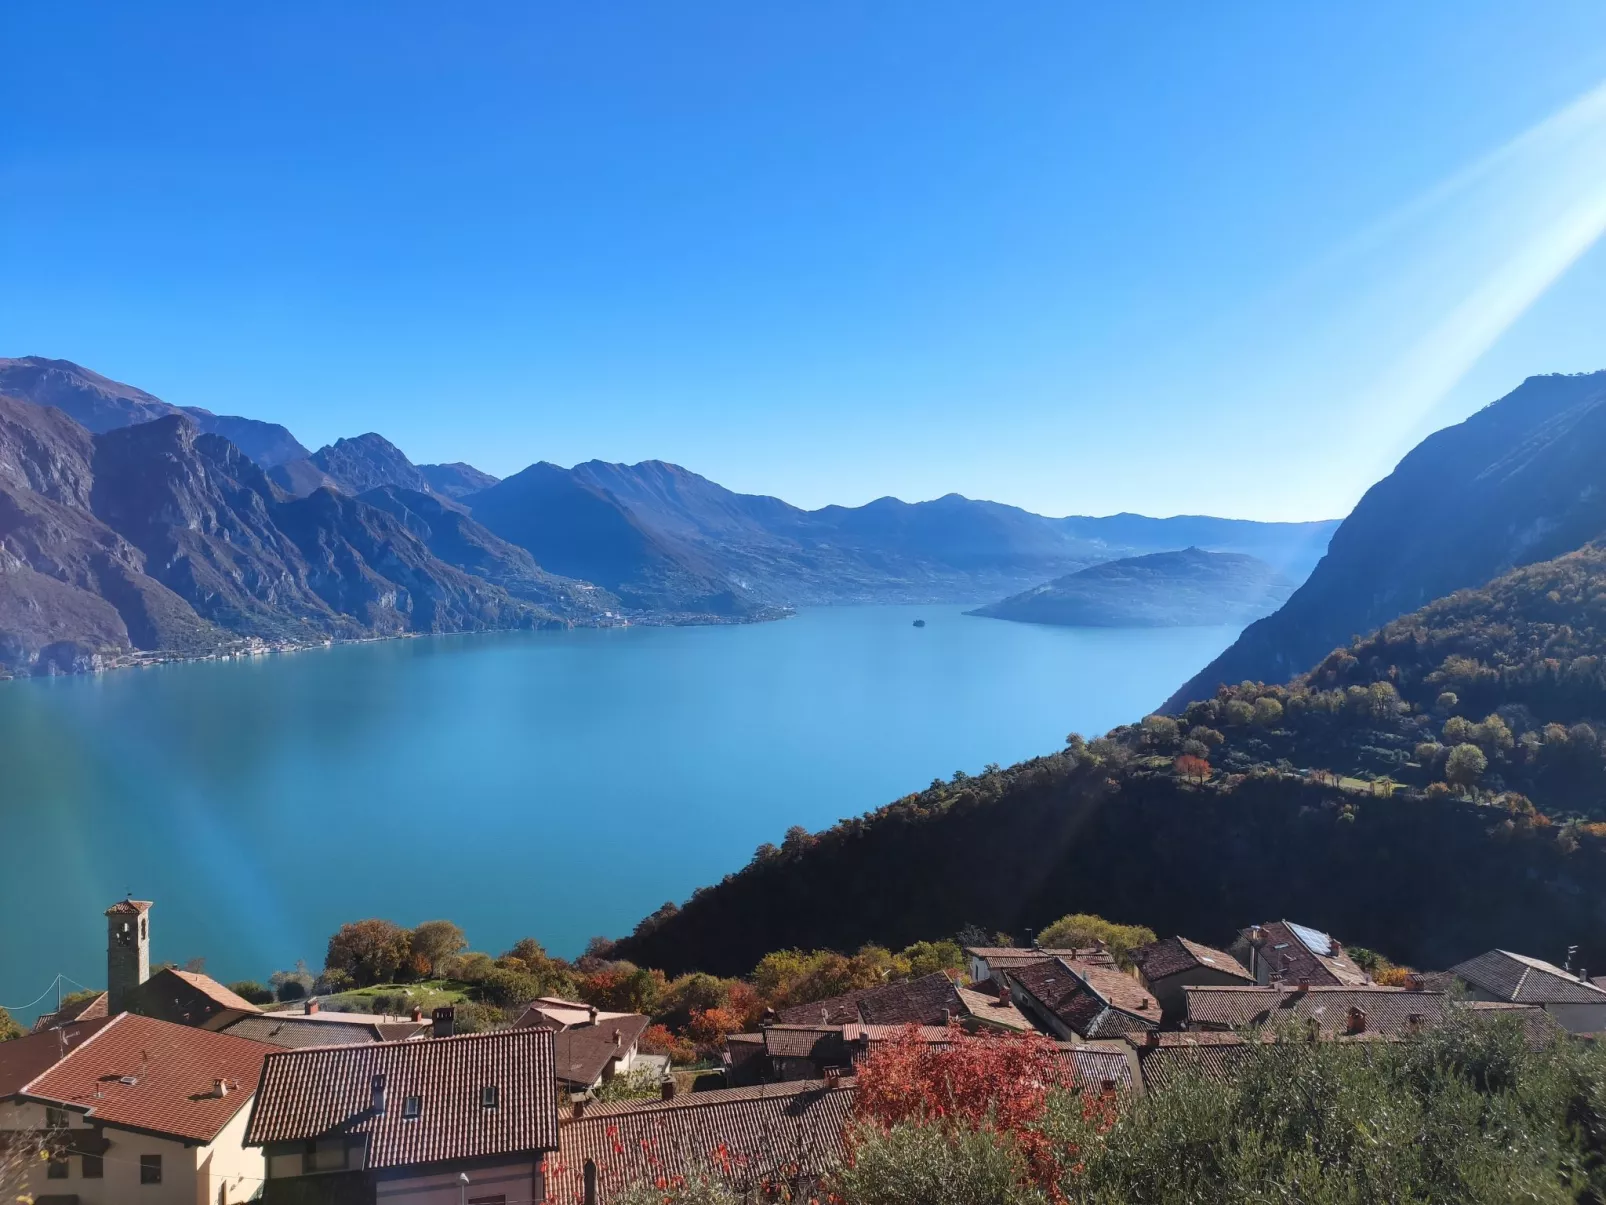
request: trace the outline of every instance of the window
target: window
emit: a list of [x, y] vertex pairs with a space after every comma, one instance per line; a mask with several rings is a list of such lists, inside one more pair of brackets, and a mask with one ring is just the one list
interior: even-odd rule
[[306, 1173], [311, 1173], [344, 1170], [347, 1166], [347, 1145], [344, 1137], [309, 1142], [303, 1158], [303, 1168]]
[[68, 1114], [65, 1109], [48, 1106], [45, 1109], [46, 1125], [52, 1129], [66, 1128], [68, 1124]]
[[81, 1176], [86, 1179], [101, 1179], [104, 1175], [103, 1159], [101, 1155], [85, 1153], [81, 1157]]
[[66, 1157], [58, 1154], [50, 1156], [47, 1168], [47, 1178], [52, 1180], [65, 1179], [69, 1178], [69, 1165]]
[[421, 1096], [411, 1095], [404, 1098], [402, 1115], [403, 1119], [417, 1119], [421, 1114]]
[[162, 1155], [140, 1155], [140, 1184], [145, 1185], [156, 1185], [162, 1183]]
[[481, 1106], [485, 1109], [498, 1109], [498, 1087], [494, 1085], [484, 1085], [481, 1091]]

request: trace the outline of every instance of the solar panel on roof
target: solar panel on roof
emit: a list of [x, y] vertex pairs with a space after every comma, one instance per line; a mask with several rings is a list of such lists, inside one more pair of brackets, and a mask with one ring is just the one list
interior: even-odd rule
[[1287, 921], [1288, 928], [1296, 934], [1304, 945], [1315, 954], [1322, 956], [1329, 956], [1332, 951], [1332, 940], [1329, 935], [1320, 931]]

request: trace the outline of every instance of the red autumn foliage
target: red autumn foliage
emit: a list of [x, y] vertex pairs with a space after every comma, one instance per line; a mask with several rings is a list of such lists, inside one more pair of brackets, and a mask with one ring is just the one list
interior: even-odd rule
[[1180, 775], [1191, 780], [1202, 782], [1208, 779], [1212, 771], [1208, 760], [1191, 754], [1182, 754], [1175, 759], [1173, 765], [1176, 772]]
[[[1079, 1153], [1074, 1146], [1060, 1147], [1036, 1127], [1044, 1117], [1051, 1091], [1078, 1087], [1063, 1081], [1062, 1065], [1054, 1042], [1041, 1035], [967, 1035], [955, 1025], [948, 1045], [925, 1042], [913, 1025], [898, 1039], [875, 1048], [859, 1069], [854, 1113], [862, 1121], [886, 1130], [902, 1122], [989, 1131], [1012, 1143], [1022, 1158], [1028, 1181], [1046, 1193], [1052, 1202], [1064, 1200], [1058, 1185], [1063, 1171], [1076, 1168]], [[1082, 1092], [1083, 1116], [1102, 1132], [1115, 1122], [1116, 1100]]]

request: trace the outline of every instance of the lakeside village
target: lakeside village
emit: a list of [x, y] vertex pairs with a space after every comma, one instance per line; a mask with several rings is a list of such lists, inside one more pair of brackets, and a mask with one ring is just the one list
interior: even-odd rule
[[1036, 1091], [1063, 1090], [1106, 1125], [1127, 1103], [1193, 1082], [1222, 1083], [1259, 1047], [1354, 1049], [1419, 1042], [1461, 1018], [1502, 1019], [1528, 1050], [1591, 1041], [1606, 1029], [1606, 982], [1521, 953], [1493, 950], [1440, 973], [1412, 973], [1304, 925], [1281, 920], [1248, 925], [1226, 950], [1083, 917], [1115, 936], [1078, 946], [920, 943], [956, 964], [775, 1009], [752, 990], [691, 1015], [707, 1055], [698, 1068], [677, 1068], [679, 1038], [646, 1014], [548, 995], [519, 1002], [490, 1027], [469, 1003], [351, 1012], [356, 995], [322, 1001], [286, 977], [275, 994], [245, 983], [227, 987], [198, 970], [150, 969], [151, 902], [126, 899], [108, 908], [107, 991], [81, 993], [0, 1048], [0, 1188], [35, 1205], [122, 1205], [126, 1202], [475, 1205], [664, 1200], [666, 1187], [711, 1178], [734, 1197], [804, 1200], [851, 1161], [853, 1127], [910, 1107], [910, 1084], [936, 1075], [956, 1112], [977, 1101], [995, 1118], [1000, 1080], [1025, 1075]]

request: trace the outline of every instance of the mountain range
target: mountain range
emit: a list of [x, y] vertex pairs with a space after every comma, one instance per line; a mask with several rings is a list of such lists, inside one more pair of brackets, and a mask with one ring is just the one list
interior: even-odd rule
[[0, 671], [48, 672], [114, 662], [137, 653], [190, 655], [226, 648], [244, 638], [283, 642], [560, 623], [729, 622], [778, 617], [795, 606], [874, 602], [986, 602], [1100, 562], [1187, 546], [1259, 557], [1297, 581], [1319, 559], [1334, 523], [1267, 524], [1200, 516], [1154, 519], [1137, 515], [1055, 518], [954, 494], [919, 504], [886, 497], [863, 506], [804, 510], [772, 497], [736, 493], [683, 468], [656, 460], [628, 466], [594, 461], [566, 468], [541, 461], [503, 480], [463, 463], [416, 464], [378, 432], [344, 438], [310, 453], [283, 425], [179, 406], [66, 361], [27, 357], [0, 361], [0, 483], [8, 512], [0, 515]]

